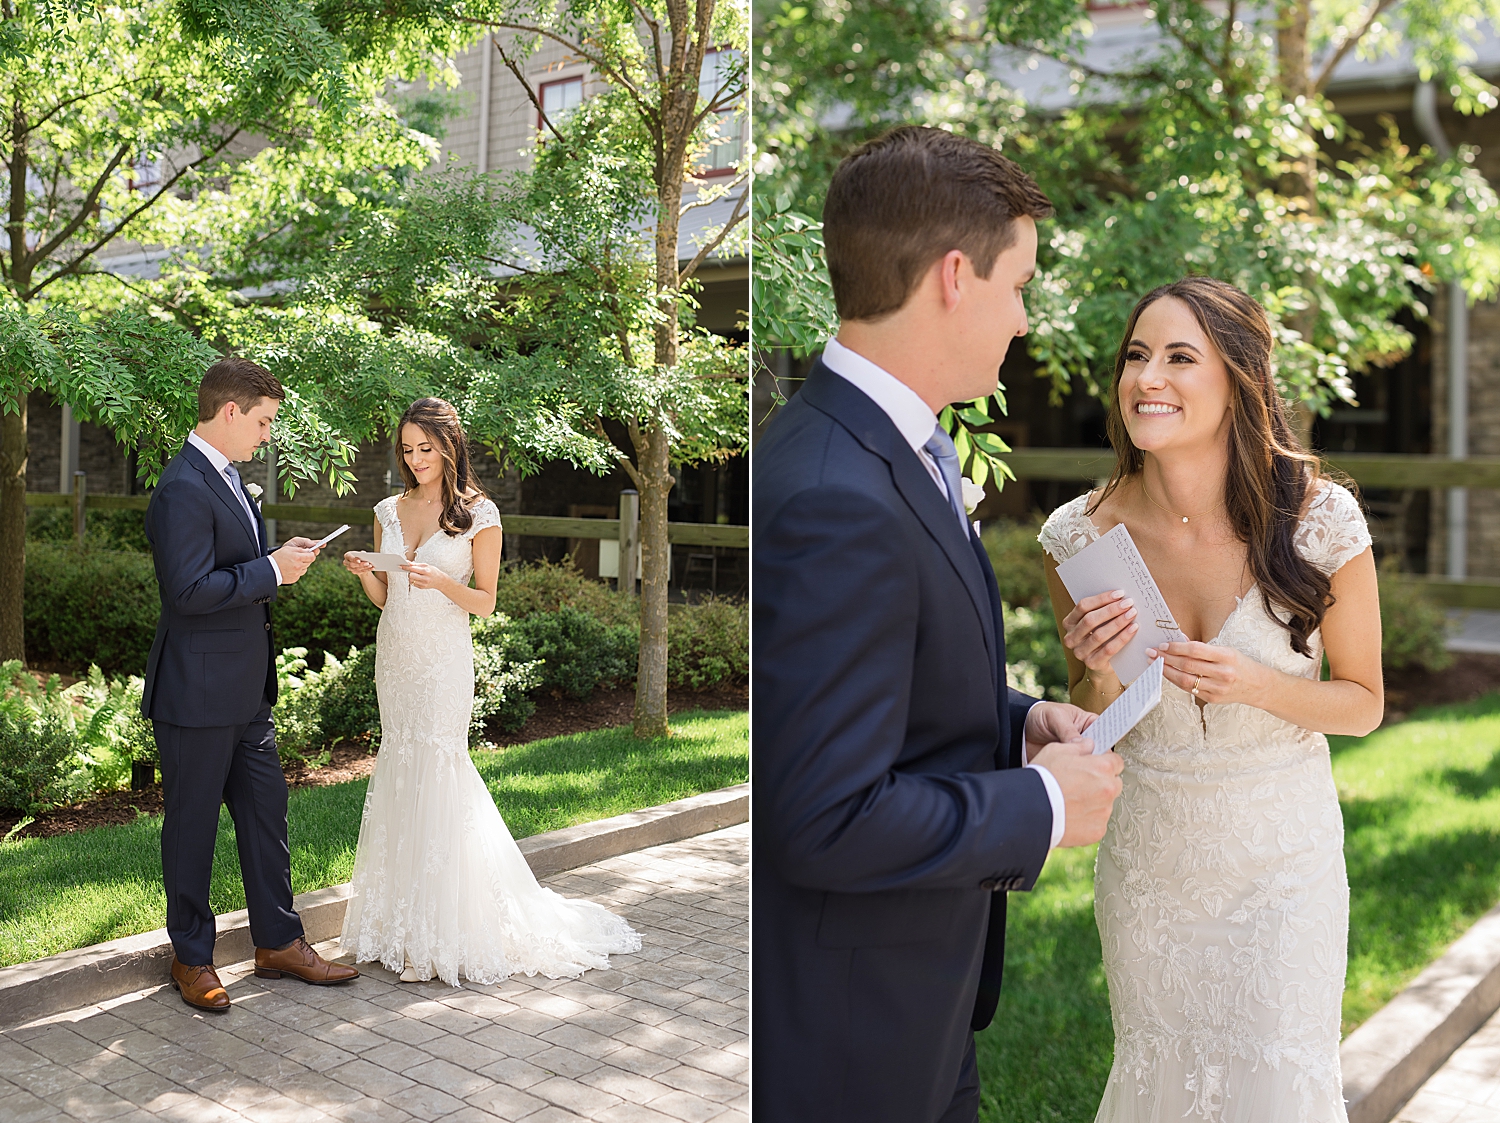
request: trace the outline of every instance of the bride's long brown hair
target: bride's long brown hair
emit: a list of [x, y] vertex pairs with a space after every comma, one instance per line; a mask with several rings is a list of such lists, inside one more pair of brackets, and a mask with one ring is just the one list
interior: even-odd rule
[[472, 507], [487, 496], [472, 471], [467, 440], [455, 407], [443, 399], [429, 397], [412, 402], [396, 426], [396, 449], [406, 495], [415, 492], [418, 483], [401, 449], [401, 434], [407, 424], [416, 424], [443, 457], [442, 486], [442, 508], [439, 518], [439, 527], [451, 535], [466, 532], [473, 524]]
[[1274, 334], [1266, 312], [1254, 299], [1233, 285], [1208, 277], [1188, 277], [1149, 292], [1131, 312], [1115, 363], [1112, 400], [1107, 417], [1107, 433], [1118, 459], [1108, 483], [1088, 511], [1092, 513], [1127, 478], [1140, 475], [1145, 455], [1131, 440], [1121, 412], [1119, 385], [1140, 313], [1160, 299], [1173, 297], [1186, 304], [1223, 360], [1230, 382], [1229, 456], [1225, 487], [1225, 510], [1235, 534], [1247, 547], [1248, 563], [1269, 614], [1288, 630], [1293, 651], [1309, 656], [1308, 640], [1333, 602], [1330, 579], [1300, 555], [1293, 540], [1310, 490], [1322, 474], [1318, 458], [1302, 448], [1287, 420], [1285, 406], [1275, 384], [1273, 360]]

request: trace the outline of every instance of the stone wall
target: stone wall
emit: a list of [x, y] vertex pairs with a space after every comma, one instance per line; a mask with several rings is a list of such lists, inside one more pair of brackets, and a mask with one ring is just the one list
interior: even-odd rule
[[[33, 391], [28, 397], [28, 439], [29, 451], [26, 477], [28, 491], [59, 492], [60, 477], [62, 408], [44, 393]], [[130, 453], [113, 439], [108, 430], [89, 424], [80, 424], [79, 469], [87, 473], [89, 491], [94, 493], [131, 494], [141, 489], [132, 486], [135, 466]]]

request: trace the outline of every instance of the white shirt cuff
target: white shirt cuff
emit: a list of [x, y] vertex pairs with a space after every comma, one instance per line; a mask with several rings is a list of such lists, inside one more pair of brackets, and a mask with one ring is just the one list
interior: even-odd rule
[[1049, 850], [1057, 847], [1064, 833], [1066, 812], [1064, 799], [1059, 785], [1052, 773], [1045, 767], [1037, 764], [1027, 763], [1024, 767], [1036, 770], [1042, 778], [1052, 810], [1052, 829]]
[[276, 577], [276, 582], [278, 586], [284, 583], [280, 569], [272, 556], [268, 554], [266, 557], [271, 564]]

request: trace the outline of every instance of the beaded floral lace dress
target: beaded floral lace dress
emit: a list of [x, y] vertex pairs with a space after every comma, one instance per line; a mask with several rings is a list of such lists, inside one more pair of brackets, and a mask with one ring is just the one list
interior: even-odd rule
[[[390, 574], [388, 597], [378, 625], [375, 674], [382, 729], [380, 751], [365, 801], [342, 943], [361, 962], [375, 960], [398, 972], [408, 958], [422, 979], [438, 977], [455, 986], [460, 975], [479, 983], [495, 983], [516, 972], [566, 978], [608, 965], [608, 954], [640, 950], [640, 938], [624, 921], [593, 902], [565, 898], [538, 885], [468, 754], [468, 734], [473, 702], [474, 670], [468, 615], [438, 590], [411, 589], [404, 573]], [[415, 557], [465, 584], [473, 574], [472, 539], [482, 528], [501, 525], [495, 505], [485, 499], [475, 508], [473, 526], [460, 536], [440, 531], [417, 549]], [[376, 505], [384, 551], [409, 555], [392, 496]]]
[[[1339, 1063], [1340, 1013], [1345, 974], [1348, 909], [1342, 821], [1325, 737], [1243, 704], [1198, 704], [1168, 681], [1160, 704], [1115, 748], [1124, 760], [1123, 787], [1097, 855], [1094, 900], [1115, 1029], [1115, 1057], [1095, 1123], [1165, 1123], [1189, 1119], [1228, 1123], [1342, 1123], [1346, 1120]], [[1330, 575], [1371, 543], [1359, 505], [1343, 487], [1324, 481], [1296, 533], [1295, 548], [1312, 564]], [[1213, 641], [1289, 674], [1315, 679], [1321, 667], [1321, 634], [1309, 637], [1310, 658], [1292, 651], [1288, 633], [1268, 615], [1258, 588], [1240, 600]], [[1100, 535], [1085, 512], [1086, 495], [1056, 510], [1039, 536], [1051, 557], [1064, 561]]]

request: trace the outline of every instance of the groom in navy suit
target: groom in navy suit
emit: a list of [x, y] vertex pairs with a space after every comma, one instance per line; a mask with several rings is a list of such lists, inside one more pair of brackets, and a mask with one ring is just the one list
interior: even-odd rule
[[151, 720], [160, 758], [164, 799], [162, 854], [169, 936], [174, 946], [171, 980], [189, 1006], [216, 1011], [227, 1010], [231, 1002], [213, 967], [216, 920], [209, 904], [211, 870], [221, 802], [233, 816], [259, 977], [279, 978], [284, 972], [318, 984], [352, 980], [359, 972], [324, 960], [305, 942], [302, 923], [293, 908], [286, 823], [288, 791], [276, 748], [271, 712], [278, 693], [270, 612], [279, 585], [297, 582], [317, 555], [314, 541], [295, 537], [273, 553], [267, 550], [265, 523], [231, 462], [248, 460], [267, 439], [285, 390], [271, 374], [251, 361], [231, 356], [209, 366], [198, 389], [199, 423], [180, 453], [164, 469], [145, 515], [163, 605], [146, 672], [142, 711]]
[[1036, 220], [1052, 213], [1044, 195], [1018, 167], [986, 146], [933, 129], [900, 128], [864, 146], [839, 165], [825, 203], [825, 245], [842, 327], [754, 452], [752, 934], [753, 1110], [760, 1123], [973, 1123], [980, 1099], [972, 1031], [988, 1025], [998, 1002], [1007, 892], [1031, 889], [1051, 848], [1098, 841], [1120, 787], [1115, 754], [1093, 755], [1084, 734], [1093, 716], [1069, 705], [1036, 701], [1006, 688], [1003, 624], [995, 576], [968, 519], [954, 445], [935, 418], [943, 406], [992, 394], [1008, 344], [1027, 329], [1022, 289], [1035, 271]]

